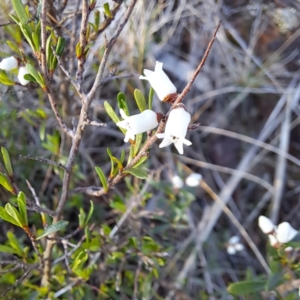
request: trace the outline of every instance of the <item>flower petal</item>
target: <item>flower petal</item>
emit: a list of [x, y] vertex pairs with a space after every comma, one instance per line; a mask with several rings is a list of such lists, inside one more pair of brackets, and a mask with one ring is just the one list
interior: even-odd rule
[[127, 120], [123, 120], [118, 122], [115, 124], [119, 127], [126, 129], [128, 129], [128, 124]]
[[231, 236], [233, 237], [229, 238], [228, 243], [231, 244], [235, 244], [239, 243], [239, 239], [240, 240], [238, 236]]
[[180, 154], [182, 155], [184, 153], [183, 148], [183, 144], [181, 140], [179, 139], [178, 141], [177, 139], [174, 143], [174, 144], [176, 148], [179, 153]]
[[122, 108], [121, 110], [120, 108], [120, 114], [123, 119], [126, 119], [128, 117]]
[[227, 247], [227, 251], [229, 255], [233, 255], [236, 254], [236, 250], [234, 246], [230, 245]]
[[184, 138], [185, 139], [182, 139], [183, 144], [184, 144], [188, 146], [193, 145], [191, 144], [193, 143], [188, 140]]
[[172, 145], [172, 141], [169, 137], [165, 137], [159, 146], [159, 148], [161, 148], [169, 146], [171, 143]]
[[143, 80], [147, 80], [149, 79], [145, 76], [141, 75], [140, 74], [139, 79]]
[[260, 216], [258, 220], [258, 224], [260, 228], [263, 232], [263, 233], [267, 234], [272, 233], [275, 229], [276, 228], [272, 221], [268, 218], [264, 216]]

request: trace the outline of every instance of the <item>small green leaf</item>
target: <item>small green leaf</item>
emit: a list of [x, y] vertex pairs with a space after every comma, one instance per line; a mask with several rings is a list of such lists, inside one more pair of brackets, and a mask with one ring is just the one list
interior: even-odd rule
[[112, 17], [112, 16], [108, 2], [107, 4], [106, 2], [103, 6], [105, 15], [110, 18]]
[[15, 82], [8, 78], [7, 74], [3, 71], [1, 69], [0, 74], [0, 83], [4, 85], [10, 86], [15, 85]]
[[148, 158], [148, 156], [144, 156], [135, 164], [134, 168], [135, 168], [143, 164]]
[[98, 10], [97, 9], [94, 13], [94, 21], [95, 19], [94, 23], [95, 21], [94, 26], [94, 30], [97, 31], [99, 27], [100, 21], [100, 11]]
[[[106, 100], [104, 103], [104, 108], [106, 112], [115, 124], [116, 123], [120, 121], [120, 119], [119, 118], [111, 106]], [[126, 130], [121, 128], [120, 129], [124, 134], [126, 131]]]
[[37, 72], [35, 67], [28, 63], [26, 64], [26, 68], [29, 73], [36, 81], [42, 88], [43, 89], [45, 89], [46, 86], [43, 78], [41, 74], [38, 71]]
[[111, 164], [110, 178], [111, 177], [113, 177], [115, 173], [114, 160], [112, 158], [113, 156], [111, 151], [108, 147], [107, 150], [107, 152], [110, 158]]
[[48, 235], [63, 229], [67, 226], [69, 222], [65, 220], [61, 220], [57, 222], [48, 226], [40, 236], [36, 238], [38, 240]]
[[15, 43], [11, 41], [7, 41], [7, 44], [11, 50], [15, 51], [16, 53], [20, 54], [20, 50], [18, 45]]
[[21, 0], [13, 0], [10, 2], [12, 2], [14, 9], [18, 17], [22, 24], [25, 24], [28, 20], [29, 18], [27, 14], [24, 6]]
[[9, 246], [4, 245], [0, 245], [0, 252], [6, 253], [17, 254], [18, 256], [18, 251], [17, 251], [11, 247]]
[[151, 86], [149, 93], [148, 104], [149, 109], [152, 110], [152, 105], [154, 94], [154, 90]]
[[7, 235], [8, 239], [11, 247], [16, 251], [19, 256], [23, 256], [23, 250], [19, 242], [19, 241], [13, 232], [9, 231], [8, 230]]
[[91, 204], [87, 217], [85, 222], [85, 226], [87, 225], [90, 220], [91, 217], [94, 211], [94, 204], [92, 200], [90, 200], [90, 204]]
[[138, 107], [141, 112], [142, 112], [147, 109], [147, 107], [145, 99], [143, 94], [140, 90], [136, 89], [134, 91], [134, 97], [136, 101]]
[[134, 147], [133, 155], [136, 156], [138, 152], [142, 142], [143, 137], [143, 133], [139, 133], [141, 134], [137, 134], [136, 137]]
[[108, 186], [106, 178], [101, 168], [97, 166], [96, 165], [95, 170], [103, 186], [105, 192], [109, 191], [108, 190]]
[[227, 289], [229, 293], [233, 294], [234, 295], [247, 295], [263, 291], [266, 283], [265, 281], [242, 281], [240, 282], [234, 283], [229, 285]]
[[19, 192], [17, 199], [19, 210], [20, 215], [22, 220], [23, 225], [28, 226], [28, 219], [26, 205], [26, 197], [24, 193], [23, 192]]
[[124, 173], [128, 173], [140, 179], [146, 179], [148, 176], [147, 172], [144, 169], [140, 168], [130, 168], [132, 169], [128, 169], [123, 171]]
[[118, 169], [122, 171], [123, 170], [123, 166], [122, 163], [115, 157], [113, 155], [111, 159], [115, 162], [117, 163], [118, 167]]
[[119, 92], [117, 96], [117, 98], [119, 109], [123, 109], [126, 115], [129, 116], [130, 114], [129, 115], [129, 110], [125, 95], [124, 93], [120, 92]]
[[36, 32], [33, 32], [32, 35], [32, 39], [35, 49], [33, 49], [37, 52], [39, 52], [40, 46], [39, 36], [38, 36]]
[[4, 174], [0, 172], [0, 185], [2, 185], [5, 189], [13, 194], [15, 194], [14, 188], [13, 187], [8, 177]]
[[8, 202], [5, 206], [5, 211], [16, 221], [18, 225], [16, 226], [23, 227], [24, 224], [25, 226], [24, 221], [25, 220], [23, 220], [20, 214], [15, 207], [14, 207], [9, 203]]
[[17, 226], [19, 226], [19, 223], [13, 218], [9, 215], [3, 207], [0, 207], [0, 218], [2, 218], [4, 220]]
[[3, 147], [1, 147], [1, 150], [4, 163], [7, 173], [11, 178], [13, 175], [13, 171], [10, 158], [8, 151]]
[[28, 81], [37, 83], [36, 79], [31, 75], [30, 74], [26, 74], [22, 77], [24, 77], [24, 79], [28, 80]]
[[85, 219], [86, 216], [84, 211], [83, 208], [80, 208], [80, 212], [78, 216], [79, 220], [79, 227], [82, 228], [84, 227]]

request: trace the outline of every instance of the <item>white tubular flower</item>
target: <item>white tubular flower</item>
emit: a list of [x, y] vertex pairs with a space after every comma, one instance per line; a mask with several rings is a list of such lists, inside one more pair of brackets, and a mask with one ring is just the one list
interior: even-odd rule
[[181, 189], [184, 185], [183, 181], [178, 175], [174, 175], [176, 176], [173, 176], [171, 180], [172, 184], [175, 189]]
[[142, 113], [130, 116], [126, 115], [123, 109], [120, 109], [120, 113], [122, 117], [124, 120], [117, 123], [115, 124], [118, 126], [127, 130], [124, 141], [128, 143], [129, 139], [134, 140], [135, 140], [135, 135], [141, 133], [148, 131], [155, 128], [158, 125], [157, 114], [151, 110], [144, 110]]
[[159, 99], [162, 101], [166, 100], [167, 96], [176, 93], [177, 89], [163, 70], [163, 63], [157, 61], [155, 67], [155, 71], [153, 71], [146, 69], [143, 70], [145, 76], [141, 75], [140, 74], [139, 79], [146, 80], [148, 80], [153, 88], [157, 94]]
[[268, 234], [272, 233], [276, 228], [276, 227], [270, 219], [264, 216], [260, 216], [258, 220], [258, 224], [260, 228], [263, 232], [263, 233]]
[[29, 73], [26, 68], [27, 67], [20, 67], [19, 70], [18, 75], [18, 79], [21, 85], [26, 85], [30, 82], [23, 77], [27, 74], [29, 74]]
[[0, 62], [0, 69], [7, 71], [10, 71], [18, 67], [18, 62], [16, 58], [12, 56], [11, 57], [5, 58]]
[[279, 223], [277, 230], [276, 237], [279, 243], [287, 243], [291, 241], [298, 233], [298, 231], [291, 226], [288, 222], [284, 222], [280, 224]]
[[193, 144], [185, 138], [191, 117], [189, 113], [185, 110], [183, 104], [171, 110], [165, 128], [165, 132], [161, 134], [157, 134], [157, 138], [163, 138], [162, 143], [158, 146], [161, 148], [168, 146], [173, 143], [180, 154], [183, 154], [183, 144], [189, 146]]
[[202, 175], [197, 173], [193, 173], [191, 174], [186, 178], [185, 182], [187, 186], [193, 187], [197, 187], [202, 179]]
[[238, 236], [232, 236], [228, 241], [227, 246], [227, 250], [228, 254], [232, 255], [236, 254], [236, 252], [242, 251], [244, 250], [244, 246], [239, 242], [240, 240]]

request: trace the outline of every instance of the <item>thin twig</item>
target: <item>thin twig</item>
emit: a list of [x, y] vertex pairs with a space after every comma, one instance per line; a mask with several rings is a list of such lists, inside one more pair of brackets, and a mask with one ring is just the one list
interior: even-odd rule
[[24, 155], [20, 155], [21, 158], [26, 159], [37, 161], [43, 163], [50, 165], [51, 165], [62, 168], [62, 169], [67, 170], [65, 166], [62, 164], [45, 158], [41, 157], [33, 157], [29, 155], [23, 156]]
[[70, 191], [69, 194], [70, 195], [78, 194], [83, 193], [92, 196], [101, 196], [106, 192], [103, 189], [95, 186], [91, 186], [87, 187], [78, 187]]
[[46, 58], [46, 42], [47, 38], [46, 27], [47, 9], [47, 5], [46, 0], [40, 0], [42, 1], [41, 18], [41, 47], [40, 51], [41, 55], [41, 64], [42, 72], [44, 77], [48, 82], [48, 74]]
[[105, 123], [99, 123], [95, 121], [92, 121], [88, 119], [87, 121], [86, 119], [85, 125], [90, 125], [100, 127], [107, 126], [107, 124]]

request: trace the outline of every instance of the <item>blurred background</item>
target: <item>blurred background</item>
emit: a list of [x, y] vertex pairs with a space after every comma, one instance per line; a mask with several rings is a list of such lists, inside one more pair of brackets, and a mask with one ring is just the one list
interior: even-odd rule
[[[135, 88], [141, 89], [147, 99], [150, 87], [148, 83], [137, 78], [144, 68], [153, 70], [156, 61], [163, 62], [163, 67], [180, 93], [197, 67], [219, 21], [221, 26], [205, 64], [190, 91], [183, 101], [192, 117], [192, 123], [200, 123], [199, 127], [189, 131], [187, 137], [194, 145], [184, 148], [184, 155], [179, 155], [174, 147], [159, 149], [157, 142], [151, 149], [147, 165], [149, 178], [145, 181], [128, 177], [105, 196], [95, 197], [75, 193], [70, 195], [62, 218], [70, 222], [64, 234], [72, 232], [77, 228], [79, 208], [88, 211], [91, 199], [95, 205], [92, 234], [99, 240], [104, 226], [112, 228], [131, 205], [136, 203], [113, 241], [114, 251], [124, 253], [110, 264], [105, 260], [110, 250], [101, 250], [101, 263], [106, 266], [103, 270], [99, 261], [91, 277], [77, 289], [84, 291], [85, 299], [234, 299], [227, 291], [228, 284], [266, 273], [262, 258], [267, 259], [267, 239], [258, 228], [257, 219], [261, 214], [270, 217], [275, 224], [286, 221], [299, 230], [300, 134], [300, 84], [300, 0], [257, 1], [229, 0], [168, 0], [138, 0], [131, 16], [112, 51], [105, 74], [126, 77], [108, 81], [98, 89], [89, 112], [90, 119], [107, 123], [106, 127], [86, 127], [73, 171], [71, 190], [76, 187], [99, 186], [99, 179], [93, 167], [100, 166], [107, 175], [111, 169], [107, 146], [117, 158], [124, 149], [128, 155], [128, 145], [123, 142], [124, 136], [106, 114], [103, 102], [108, 101], [118, 115], [117, 94], [122, 91], [126, 96], [131, 114], [138, 112], [133, 93]], [[27, 194], [32, 195], [26, 181], [30, 182], [42, 204], [51, 210], [56, 207], [61, 191], [62, 171], [49, 165], [19, 157], [28, 155], [46, 158], [64, 163], [68, 157], [71, 141], [60, 129], [45, 95], [34, 83], [25, 87], [17, 85], [7, 86], [0, 84], [0, 142], [9, 151], [13, 164], [16, 184]], [[75, 49], [79, 34], [81, 15], [81, 1], [49, 1], [49, 11], [54, 10], [56, 18], [48, 20], [58, 33], [66, 39], [66, 49], [61, 60], [70, 74], [75, 75], [77, 65]], [[76, 125], [82, 102], [59, 67], [54, 74], [52, 84], [58, 106], [66, 123], [70, 126]], [[158, 248], [154, 252], [164, 260], [157, 264], [157, 276], [148, 277], [147, 263], [143, 260], [128, 258], [123, 245], [133, 238], [139, 243], [148, 235]], [[101, 34], [91, 41], [90, 51], [85, 64], [84, 89], [88, 91], [92, 85], [103, 54], [105, 35]], [[13, 39], [29, 61], [35, 62], [28, 44], [24, 42], [19, 29], [11, 24], [0, 27], [0, 58], [13, 55], [6, 42]], [[32, 247], [22, 231], [1, 220], [0, 242], [7, 245], [7, 232], [11, 231], [19, 238], [22, 246]], [[119, 6], [114, 18], [105, 33], [109, 38], [113, 34], [130, 1], [108, 1], [110, 7]], [[192, 187], [185, 184], [181, 187], [174, 184], [174, 176], [179, 176], [183, 182], [190, 173], [200, 173], [208, 189], [200, 185]], [[232, 255], [227, 252], [228, 241], [231, 236], [238, 236], [245, 249]], [[21, 270], [0, 275], [0, 286], [3, 290], [20, 276]], [[65, 266], [61, 264], [54, 272], [65, 274], [54, 278], [58, 290], [68, 283]], [[1, 23], [9, 22], [12, 10], [10, 1], [1, 1]], [[241, 229], [245, 229], [263, 257], [257, 256], [241, 234]], [[170, 106], [161, 102], [154, 94], [153, 107], [155, 111], [166, 113]], [[42, 224], [38, 213], [30, 213], [30, 226], [38, 230]], [[88, 20], [94, 23], [94, 11], [99, 10], [103, 21], [103, 6], [107, 1], [98, 1]], [[1, 206], [11, 200], [9, 193], [0, 188]], [[24, 1], [33, 15], [38, 8], [36, 0]], [[145, 275], [137, 288], [134, 282], [137, 271]], [[69, 240], [77, 246], [83, 235], [79, 233]], [[278, 299], [268, 293], [252, 299]], [[102, 241], [91, 250], [91, 257], [104, 245]], [[58, 244], [55, 256], [60, 257], [65, 250]], [[232, 215], [223, 213], [221, 202], [227, 205]], [[65, 299], [77, 299], [76, 292], [68, 294]], [[26, 295], [18, 288], [11, 295]], [[0, 259], [8, 259], [9, 254], [0, 253]], [[298, 299], [293, 289], [291, 299]], [[236, 219], [242, 225], [237, 228]], [[124, 279], [118, 282], [118, 275]]]

